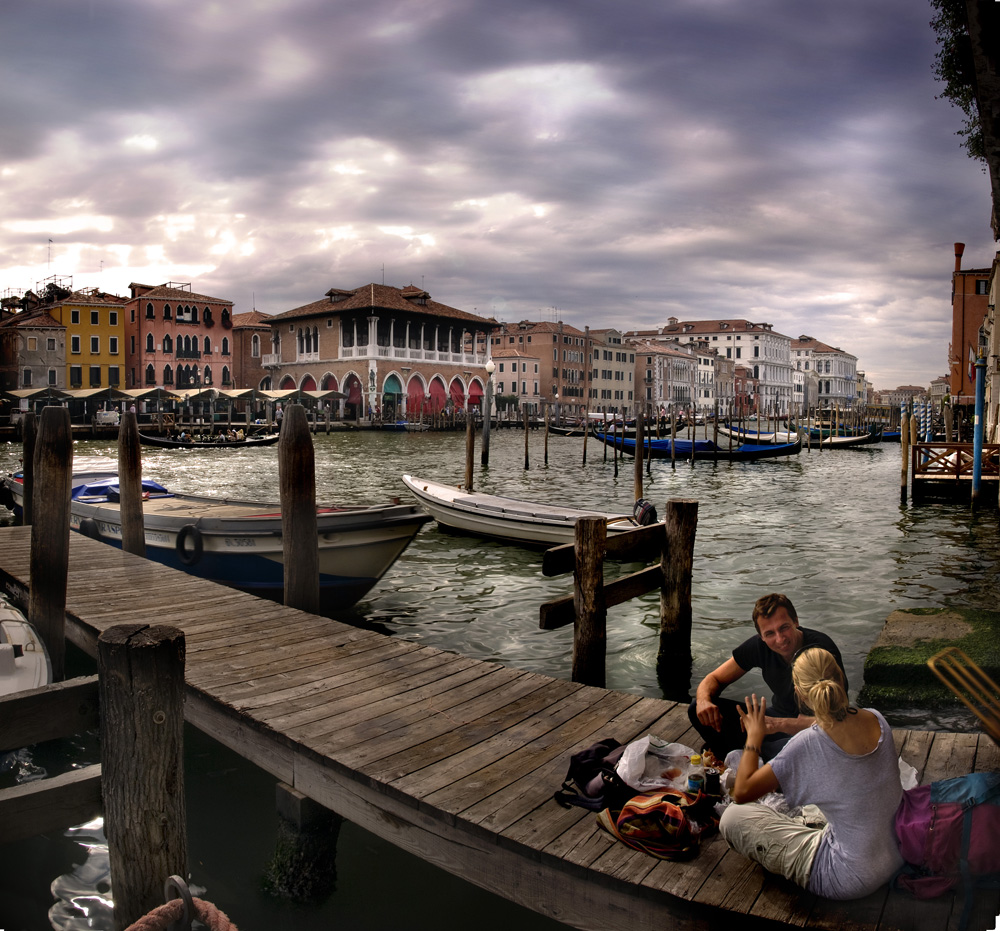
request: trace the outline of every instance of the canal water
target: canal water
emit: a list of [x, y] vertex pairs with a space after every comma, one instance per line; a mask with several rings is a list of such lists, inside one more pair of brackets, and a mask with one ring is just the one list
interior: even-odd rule
[[[751, 609], [759, 594], [782, 590], [794, 601], [802, 623], [829, 632], [843, 652], [853, 697], [862, 685], [864, 658], [893, 609], [952, 607], [995, 609], [1000, 591], [996, 513], [971, 516], [966, 506], [945, 504], [906, 506], [899, 503], [900, 446], [887, 444], [853, 450], [803, 452], [798, 458], [724, 464], [654, 461], [644, 479], [644, 494], [659, 510], [670, 497], [694, 498], [699, 504], [693, 587], [694, 682], [725, 659], [735, 644], [752, 633]], [[267, 897], [260, 881], [275, 847], [274, 780], [189, 727], [186, 738], [190, 866], [201, 895], [226, 910], [243, 931], [258, 929], [422, 929], [475, 924], [483, 930], [517, 925], [530, 931], [563, 927], [459, 881], [349, 824], [339, 835], [336, 891], [317, 905], [292, 906]], [[538, 551], [444, 532], [431, 522], [367, 598], [341, 618], [410, 640], [558, 677], [570, 677], [572, 630], [540, 631], [539, 604], [571, 592], [571, 577], [544, 578]], [[0, 849], [0, 927], [10, 930], [111, 928], [106, 904], [107, 864], [98, 824]], [[634, 496], [634, 461], [618, 461], [592, 440], [583, 465], [583, 439], [549, 436], [546, 460], [543, 433], [531, 432], [526, 470], [524, 436], [517, 430], [492, 431], [489, 468], [482, 467], [478, 437], [473, 468], [476, 489], [533, 500], [630, 512]], [[323, 503], [375, 503], [406, 494], [403, 472], [458, 485], [464, 478], [465, 436], [461, 433], [384, 433], [363, 431], [316, 435], [317, 498]], [[177, 490], [269, 500], [278, 498], [277, 449], [202, 451], [144, 450], [144, 474]], [[608, 611], [608, 687], [644, 695], [661, 696], [655, 673], [659, 596], [654, 593]], [[99, 753], [93, 734], [21, 754], [0, 784], [93, 762]], [[885, 708], [893, 724], [926, 728], [970, 727], [961, 712]], [[78, 442], [76, 455], [117, 455], [113, 443]], [[20, 445], [0, 446], [0, 469], [17, 468]], [[86, 657], [74, 657], [80, 673], [90, 671]], [[610, 574], [635, 570], [627, 565], [608, 568]]]

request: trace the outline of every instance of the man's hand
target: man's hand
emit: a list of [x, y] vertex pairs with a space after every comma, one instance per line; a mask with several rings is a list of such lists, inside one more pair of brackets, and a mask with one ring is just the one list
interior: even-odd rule
[[716, 732], [721, 731], [722, 723], [722, 715], [717, 705], [710, 699], [698, 699], [696, 707], [698, 720], [704, 725], [712, 727]]

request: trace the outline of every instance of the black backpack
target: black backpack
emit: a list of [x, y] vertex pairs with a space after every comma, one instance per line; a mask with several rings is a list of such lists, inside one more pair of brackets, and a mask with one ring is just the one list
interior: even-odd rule
[[596, 812], [608, 808], [615, 811], [620, 810], [626, 802], [638, 793], [624, 782], [614, 769], [626, 747], [613, 738], [605, 738], [587, 748], [572, 755], [566, 777], [560, 790], [554, 792], [554, 799], [563, 807], [579, 806]]

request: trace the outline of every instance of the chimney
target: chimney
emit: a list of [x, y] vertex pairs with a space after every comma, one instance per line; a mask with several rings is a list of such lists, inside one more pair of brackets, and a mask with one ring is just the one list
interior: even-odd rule
[[961, 271], [961, 260], [964, 253], [965, 245], [964, 243], [957, 242], [954, 244], [955, 262], [955, 271], [956, 273]]

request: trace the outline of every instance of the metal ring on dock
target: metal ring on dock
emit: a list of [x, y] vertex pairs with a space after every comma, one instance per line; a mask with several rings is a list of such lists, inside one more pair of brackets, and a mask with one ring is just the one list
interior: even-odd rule
[[169, 902], [176, 897], [181, 899], [183, 903], [183, 913], [181, 919], [170, 926], [170, 931], [190, 931], [192, 920], [195, 916], [194, 902], [187, 884], [179, 875], [172, 875], [164, 882], [164, 902]]

